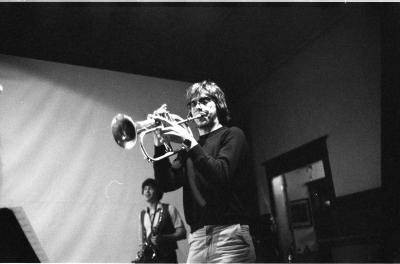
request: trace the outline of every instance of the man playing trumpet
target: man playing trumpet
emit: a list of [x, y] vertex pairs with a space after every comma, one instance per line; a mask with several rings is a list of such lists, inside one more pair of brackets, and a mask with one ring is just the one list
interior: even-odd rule
[[[223, 91], [213, 82], [205, 81], [191, 85], [186, 92], [187, 105], [189, 116], [202, 115], [194, 120], [200, 136], [197, 141], [190, 131], [182, 126], [172, 122], [155, 132], [155, 157], [163, 155], [165, 151], [165, 140], [182, 144], [183, 149], [172, 164], [168, 158], [153, 162], [155, 177], [165, 192], [170, 192], [182, 187], [185, 218], [187, 223], [190, 227], [188, 263], [225, 262], [255, 262], [255, 252], [249, 229], [252, 213], [250, 209], [255, 207], [256, 201], [255, 179], [250, 169], [252, 164], [250, 159], [249, 148], [243, 131], [237, 127], [227, 127], [230, 116]], [[166, 122], [162, 117], [167, 108], [163, 106], [153, 113], [153, 118]]]

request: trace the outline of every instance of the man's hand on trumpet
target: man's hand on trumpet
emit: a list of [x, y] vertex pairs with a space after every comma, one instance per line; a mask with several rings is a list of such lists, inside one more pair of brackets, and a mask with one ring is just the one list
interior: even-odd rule
[[159, 146], [162, 144], [169, 144], [169, 142], [172, 142], [180, 144], [184, 143], [185, 148], [190, 148], [198, 144], [196, 140], [195, 140], [191, 131], [185, 124], [177, 124], [176, 120], [171, 120], [171, 116], [175, 116], [168, 112], [166, 103], [162, 105], [162, 106], [153, 112], [153, 114], [148, 116], [149, 117], [159, 121], [163, 123], [164, 127], [160, 129], [154, 130], [154, 145]]
[[[162, 104], [160, 108], [156, 109], [153, 113], [154, 114], [150, 114], [146, 117], [149, 119], [153, 119], [157, 120], [157, 117], [164, 117], [168, 114], [167, 105], [168, 104]], [[154, 137], [154, 142], [155, 146], [160, 146], [165, 143], [166, 143], [164, 138], [162, 137], [159, 129], [158, 129], [153, 132]], [[162, 122], [161, 119], [160, 121]]]
[[168, 138], [169, 141], [181, 144], [187, 149], [189, 149], [193, 147], [198, 144], [197, 142], [191, 133], [185, 128], [184, 127], [173, 122], [172, 123], [171, 121], [170, 126], [166, 126], [162, 128], [160, 132], [162, 136]]

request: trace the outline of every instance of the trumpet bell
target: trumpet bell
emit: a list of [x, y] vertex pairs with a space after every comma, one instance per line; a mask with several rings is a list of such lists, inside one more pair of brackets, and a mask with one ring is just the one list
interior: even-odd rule
[[118, 145], [125, 149], [131, 149], [135, 146], [137, 139], [137, 129], [136, 124], [135, 124], [130, 116], [119, 113], [113, 119], [111, 123], [112, 132], [114, 139]]

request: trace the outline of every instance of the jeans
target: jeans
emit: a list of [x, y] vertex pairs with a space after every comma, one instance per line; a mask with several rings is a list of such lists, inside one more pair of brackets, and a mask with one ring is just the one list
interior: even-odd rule
[[189, 251], [187, 263], [232, 263], [255, 262], [256, 259], [254, 247], [248, 225], [234, 224], [236, 225], [226, 225], [222, 226], [216, 225], [209, 225], [202, 228], [189, 235]]

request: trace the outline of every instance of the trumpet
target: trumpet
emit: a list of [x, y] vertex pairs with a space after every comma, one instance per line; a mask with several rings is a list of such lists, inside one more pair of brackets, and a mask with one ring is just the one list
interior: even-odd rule
[[167, 112], [155, 118], [150, 114], [146, 120], [134, 122], [130, 116], [119, 113], [112, 119], [111, 126], [112, 132], [114, 139], [119, 146], [125, 149], [132, 149], [136, 144], [139, 136], [140, 147], [144, 158], [149, 162], [159, 161], [160, 160], [172, 156], [182, 149], [174, 150], [170, 144], [164, 141], [164, 145], [166, 149], [166, 153], [163, 155], [156, 158], [151, 157], [146, 150], [143, 142], [145, 135], [165, 127], [165, 124], [172, 124], [174, 123], [183, 126], [187, 129], [190, 134], [193, 134], [187, 124], [187, 123], [206, 115], [206, 113], [202, 113], [195, 116], [184, 119], [177, 115]]

